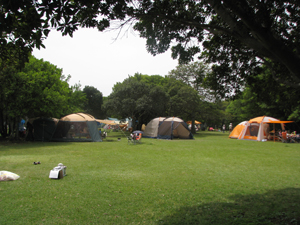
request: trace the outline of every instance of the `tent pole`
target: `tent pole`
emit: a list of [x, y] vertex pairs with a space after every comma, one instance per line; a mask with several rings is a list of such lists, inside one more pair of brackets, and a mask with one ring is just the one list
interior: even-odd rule
[[273, 123], [274, 136], [273, 139], [274, 137], [274, 143], [275, 141], [275, 123]]

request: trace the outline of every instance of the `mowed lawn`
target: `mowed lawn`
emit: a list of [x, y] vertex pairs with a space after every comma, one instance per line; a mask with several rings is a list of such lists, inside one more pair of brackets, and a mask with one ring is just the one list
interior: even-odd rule
[[[277, 142], [258, 142], [228, 139], [228, 133], [214, 132], [198, 132], [193, 140], [159, 140], [143, 138], [141, 144], [129, 145], [125, 136], [120, 133], [112, 133], [101, 143], [54, 143], [48, 142], [16, 143], [0, 142], [0, 170], [6, 170], [19, 174], [20, 178], [16, 181], [0, 182], [0, 224], [150, 224], [216, 224], [300, 224], [300, 144], [289, 144]], [[49, 171], [60, 162], [67, 166], [67, 176], [59, 180], [49, 179]], [[33, 161], [41, 161], [40, 165], [34, 165]]]

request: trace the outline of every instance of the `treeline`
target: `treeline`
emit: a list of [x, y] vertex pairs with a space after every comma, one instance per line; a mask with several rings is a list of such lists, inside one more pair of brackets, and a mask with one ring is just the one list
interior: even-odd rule
[[103, 116], [101, 109], [103, 98], [101, 92], [95, 88], [87, 86], [81, 91], [80, 85], [69, 86], [68, 82], [71, 76], [64, 76], [61, 70], [51, 63], [39, 60], [30, 55], [29, 61], [20, 71], [11, 60], [2, 61], [0, 73], [0, 133], [2, 138], [9, 136], [18, 138], [19, 123], [22, 119], [40, 117], [60, 118], [65, 115], [72, 113], [83, 112], [89, 113], [99, 117]]
[[[146, 124], [155, 117], [170, 117], [174, 116], [193, 121], [197, 120], [202, 122], [204, 128], [209, 127], [220, 128], [224, 124], [228, 127], [229, 123], [237, 124], [241, 122], [257, 116], [268, 115], [279, 119], [299, 121], [299, 114], [298, 95], [296, 91], [282, 86], [273, 91], [270, 85], [275, 85], [266, 73], [257, 77], [260, 81], [245, 86], [244, 90], [235, 95], [235, 99], [221, 98], [218, 94], [210, 85], [210, 70], [208, 66], [200, 62], [179, 66], [164, 77], [157, 75], [150, 76], [137, 73], [114, 85], [112, 93], [107, 97], [103, 97], [102, 93], [93, 86], [85, 86], [82, 90], [80, 85], [69, 86], [70, 75], [64, 76], [61, 69], [50, 63], [30, 56], [29, 61], [20, 71], [12, 64], [2, 62], [1, 67], [0, 86], [1, 84], [0, 95], [1, 102], [0, 109], [0, 129], [2, 138], [7, 136], [18, 137], [18, 125], [21, 119], [40, 117], [49, 117], [60, 118], [70, 113], [84, 112], [92, 115], [96, 118], [116, 117], [120, 119], [131, 118], [135, 129], [140, 129], [142, 124]], [[195, 132], [193, 125], [191, 132]]]

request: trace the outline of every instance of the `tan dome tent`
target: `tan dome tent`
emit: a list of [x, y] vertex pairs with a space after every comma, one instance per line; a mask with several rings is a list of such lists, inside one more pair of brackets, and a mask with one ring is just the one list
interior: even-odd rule
[[143, 137], [149, 138], [166, 139], [172, 139], [176, 138], [185, 139], [193, 139], [193, 136], [188, 128], [187, 124], [181, 119], [176, 117], [171, 117], [167, 118], [163, 117], [159, 117], [150, 121], [147, 125], [143, 134]]
[[158, 130], [158, 128], [162, 122], [167, 118], [165, 117], [157, 117], [159, 118], [155, 118], [150, 121], [146, 126], [143, 134], [143, 137], [153, 138], [157, 138]]
[[71, 114], [64, 117], [60, 119], [58, 123], [55, 131], [52, 138], [52, 141], [71, 141], [86, 142], [84, 141], [93, 142], [98, 142], [102, 141], [102, 140], [99, 133], [97, 123], [95, 119], [92, 115], [81, 113], [77, 113], [75, 114]]

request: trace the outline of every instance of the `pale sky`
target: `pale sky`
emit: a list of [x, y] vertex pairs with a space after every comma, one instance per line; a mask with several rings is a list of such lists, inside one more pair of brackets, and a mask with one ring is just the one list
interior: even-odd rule
[[100, 32], [95, 29], [80, 29], [74, 33], [72, 38], [68, 36], [62, 36], [61, 33], [54, 30], [50, 32], [48, 37], [43, 43], [47, 49], [34, 49], [33, 54], [37, 59], [43, 59], [53, 64], [62, 69], [64, 75], [72, 75], [68, 85], [81, 84], [82, 89], [86, 86], [92, 86], [98, 89], [104, 96], [108, 96], [112, 91], [112, 87], [118, 82], [123, 82], [129, 75], [133, 76], [135, 73], [139, 73], [149, 75], [159, 75], [164, 76], [178, 65], [177, 60], [173, 60], [171, 56], [171, 51], [154, 56], [147, 52], [146, 47], [146, 39], [139, 37], [138, 33], [129, 32], [121, 35], [117, 38], [117, 31]]

